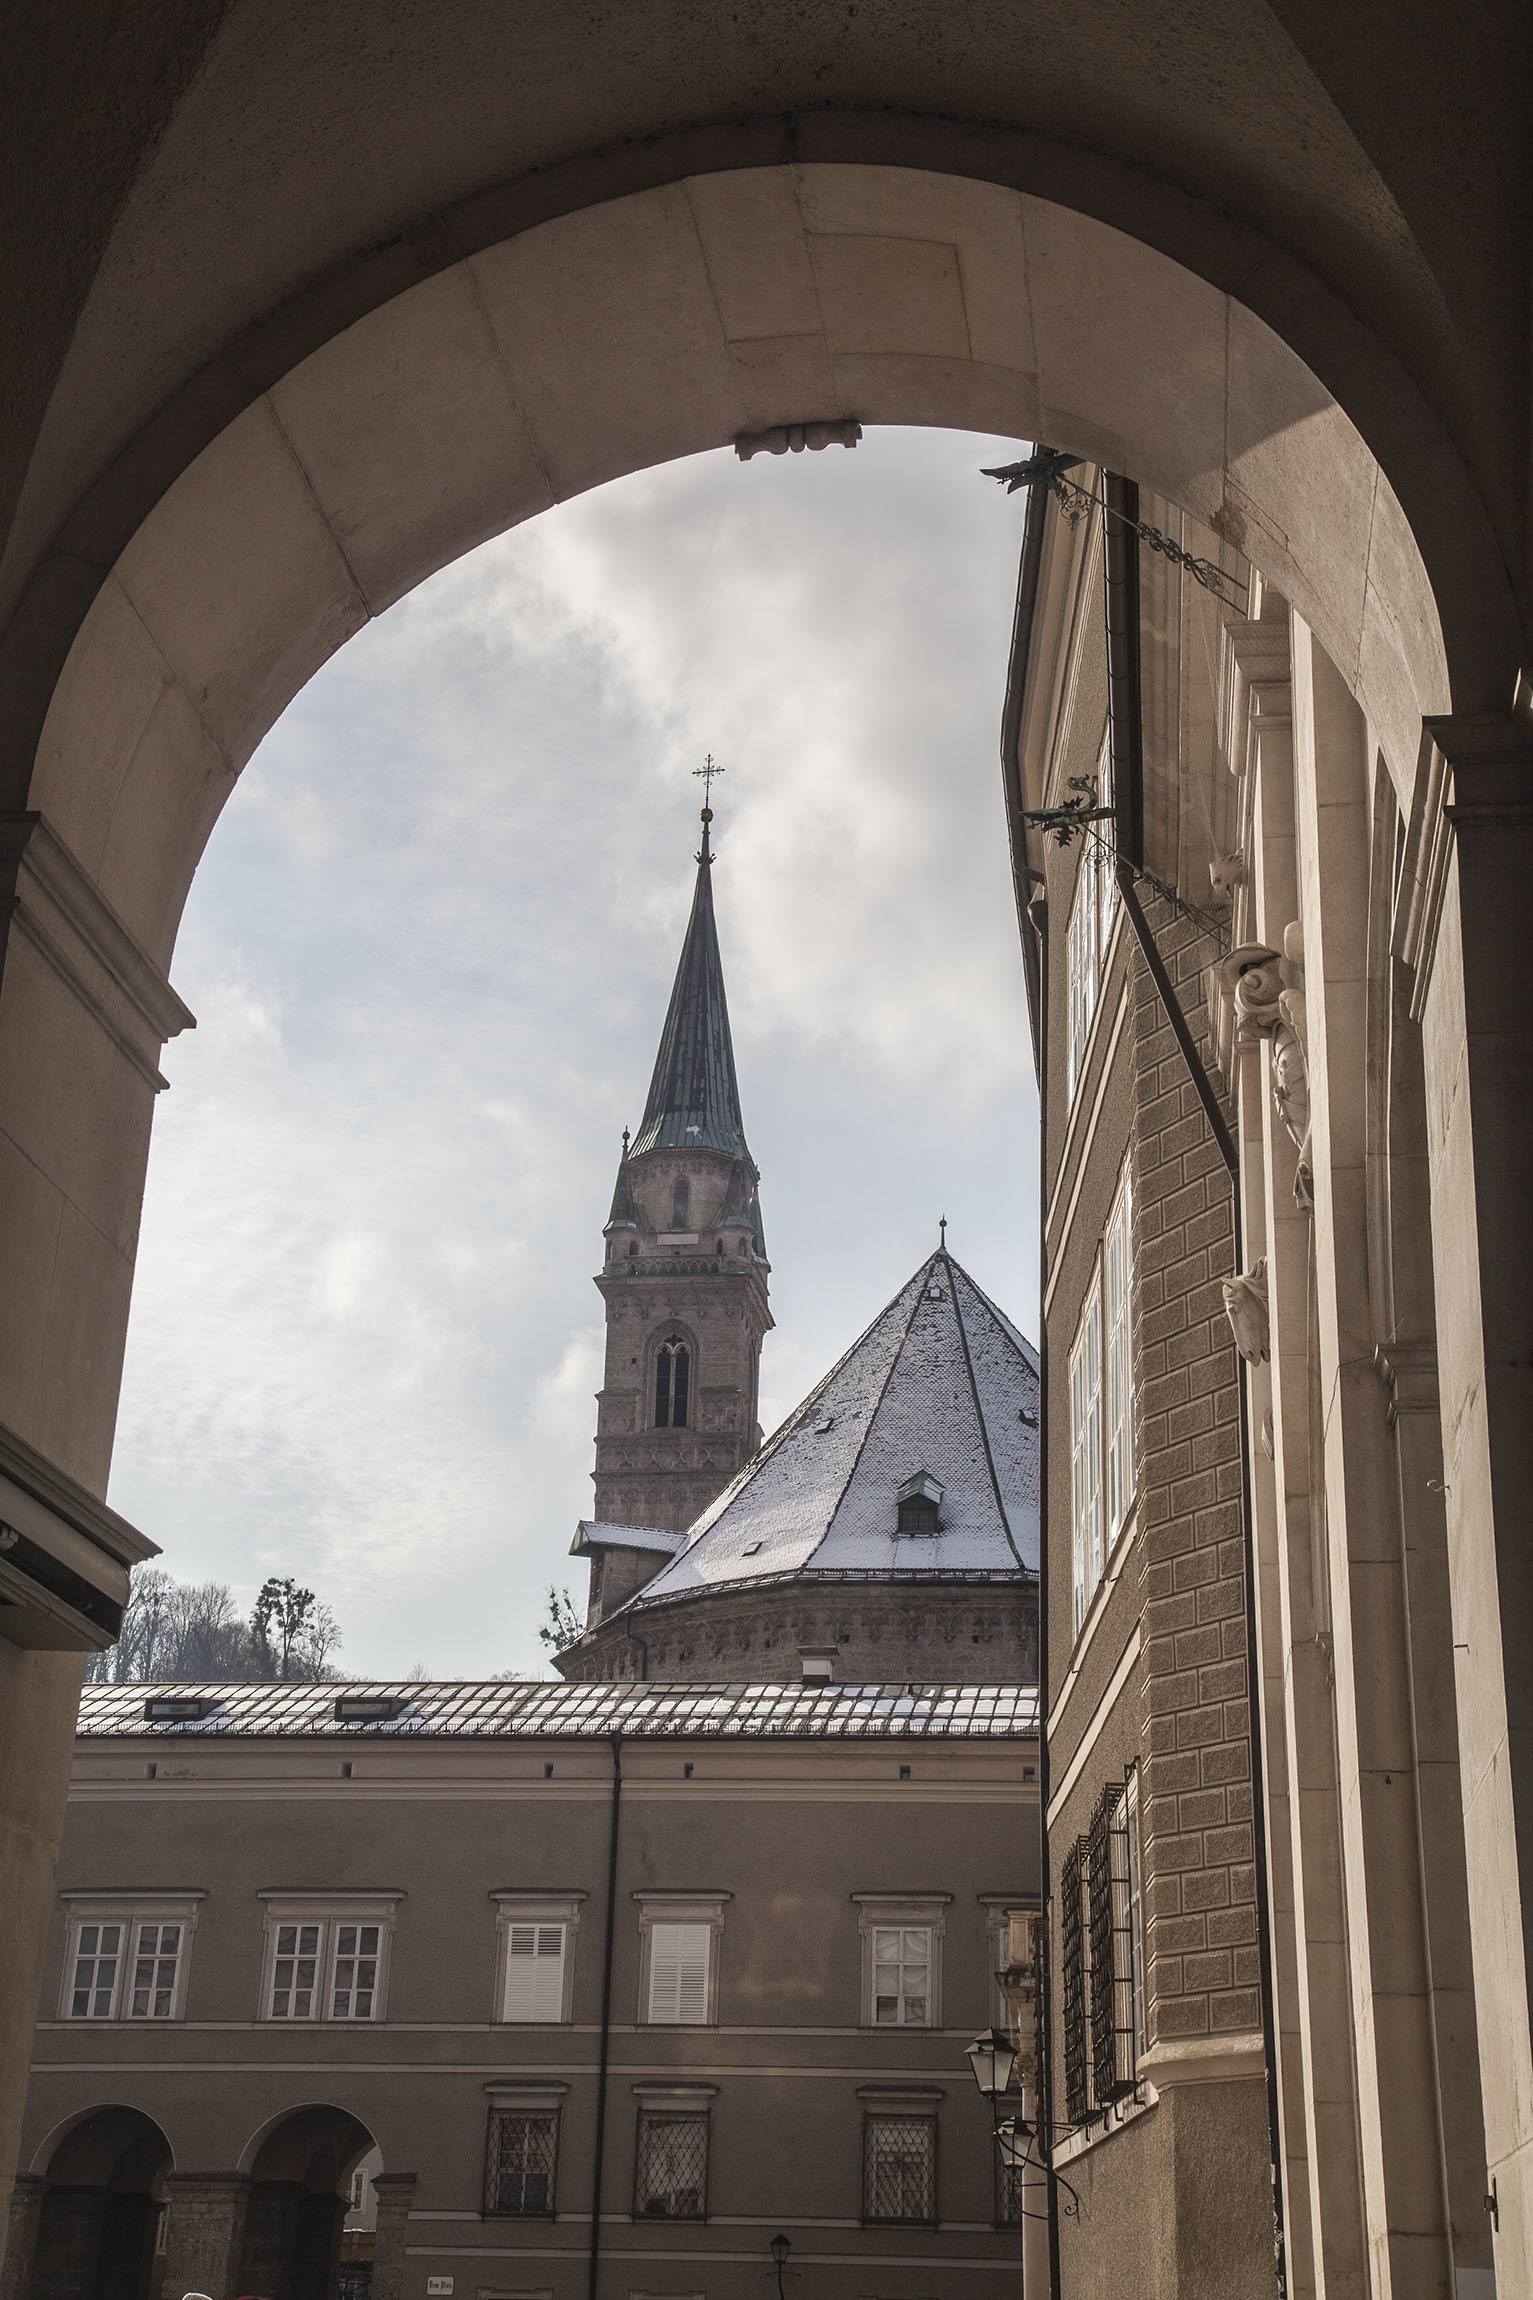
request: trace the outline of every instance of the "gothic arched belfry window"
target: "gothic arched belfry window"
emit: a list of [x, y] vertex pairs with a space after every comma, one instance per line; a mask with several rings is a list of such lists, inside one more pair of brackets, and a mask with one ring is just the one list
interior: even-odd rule
[[690, 1350], [682, 1337], [672, 1335], [660, 1345], [655, 1362], [655, 1426], [659, 1428], [682, 1428], [688, 1426], [690, 1374]]
[[676, 1180], [673, 1191], [672, 1228], [681, 1231], [687, 1229], [689, 1210], [689, 1183], [684, 1177]]

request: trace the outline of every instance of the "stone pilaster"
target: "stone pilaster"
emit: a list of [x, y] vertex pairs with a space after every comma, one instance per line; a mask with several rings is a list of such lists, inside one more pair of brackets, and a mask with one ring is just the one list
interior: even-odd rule
[[371, 2300], [407, 2300], [406, 2249], [410, 2209], [413, 2203], [418, 2177], [414, 2172], [381, 2173], [374, 2180], [377, 2214]]
[[[1230, 1190], [1225, 1169], [1144, 967], [1136, 964], [1135, 1311], [1139, 1379], [1139, 1510], [1144, 1532], [1147, 1950], [1152, 2063], [1159, 2044], [1196, 2036], [1249, 2036], [1260, 2027], [1236, 1358], [1222, 1304], [1221, 1279], [1233, 1270]], [[1156, 902], [1147, 911], [1195, 1039], [1209, 1046], [1203, 975], [1210, 952], [1194, 926]]]
[[1428, 720], [1404, 866], [1413, 893], [1400, 942], [1415, 977], [1412, 1006], [1422, 1025], [1439, 1351], [1443, 1462], [1470, 1912], [1485, 2115], [1486, 2192], [1492, 2195], [1497, 2290], [1533, 2291], [1533, 1886], [1525, 1851], [1533, 1835], [1533, 1675], [1526, 1663], [1533, 1632], [1533, 1224], [1528, 1221], [1528, 1177], [1533, 1171], [1533, 1003], [1528, 996], [1525, 922], [1533, 868], [1533, 716], [1525, 686], [1508, 715]]
[[33, 2174], [17, 2174], [10, 2201], [4, 2251], [0, 2259], [0, 2300], [30, 2300], [40, 2223], [48, 2188], [47, 2180]]
[[176, 2299], [186, 2292], [206, 2293], [213, 2300], [237, 2300], [251, 2182], [241, 2175], [229, 2173], [173, 2174], [167, 2184], [169, 2202], [161, 2292]]

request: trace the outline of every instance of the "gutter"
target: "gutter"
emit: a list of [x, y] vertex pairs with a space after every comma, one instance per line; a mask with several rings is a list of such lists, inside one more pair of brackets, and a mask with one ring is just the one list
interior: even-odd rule
[[588, 2253], [587, 2300], [597, 2300], [600, 2258], [604, 2150], [611, 2034], [611, 2009], [622, 1787], [621, 1731], [610, 1734], [612, 1770], [600, 2035], [593, 2151], [590, 2241]]
[[[1143, 766], [1138, 537], [1128, 522], [1139, 517], [1138, 485], [1113, 474], [1104, 474], [1108, 515], [1104, 515], [1104, 560], [1108, 662], [1110, 752], [1113, 771], [1118, 889], [1135, 938], [1228, 1173], [1232, 1207], [1232, 1254], [1238, 1271], [1243, 1233], [1239, 1152], [1212, 1081], [1201, 1058], [1139, 899], [1135, 870], [1143, 866]], [[1257, 1616], [1257, 1566], [1250, 1464], [1250, 1426], [1247, 1367], [1241, 1359], [1237, 1387], [1254, 1864], [1276, 2280], [1279, 2295], [1287, 2295], [1285, 2209], [1277, 2063], [1260, 1658]]]

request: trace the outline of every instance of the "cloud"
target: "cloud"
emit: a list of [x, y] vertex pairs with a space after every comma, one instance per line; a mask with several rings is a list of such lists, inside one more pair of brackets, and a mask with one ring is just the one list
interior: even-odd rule
[[201, 1027], [171, 1047], [150, 1172], [112, 1496], [182, 1575], [230, 1580], [244, 1601], [267, 1571], [296, 1571], [341, 1613], [354, 1670], [542, 1668], [534, 1630], [548, 1580], [569, 1578], [568, 1528], [588, 1510], [601, 1314], [592, 1286], [621, 1127], [640, 1111], [688, 902], [702, 754], [719, 756], [717, 897], [747, 1125], [762, 1170], [777, 1329], [763, 1355], [763, 1420], [789, 1409], [900, 1284], [948, 1213], [955, 1247], [1026, 1326], [1034, 1325], [1036, 1125], [995, 748], [1016, 568], [1017, 513], [976, 477], [987, 443], [939, 434], [873, 432], [858, 450], [751, 463], [710, 455], [639, 475], [553, 512], [449, 568], [352, 641], [300, 696], [249, 766], [197, 876], [174, 969]]

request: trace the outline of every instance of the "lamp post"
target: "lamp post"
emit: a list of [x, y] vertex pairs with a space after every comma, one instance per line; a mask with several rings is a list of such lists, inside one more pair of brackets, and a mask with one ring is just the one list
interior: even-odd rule
[[780, 2232], [770, 2242], [769, 2248], [776, 2271], [778, 2300], [784, 2300], [784, 2275], [787, 2261], [792, 2249], [791, 2240]]

